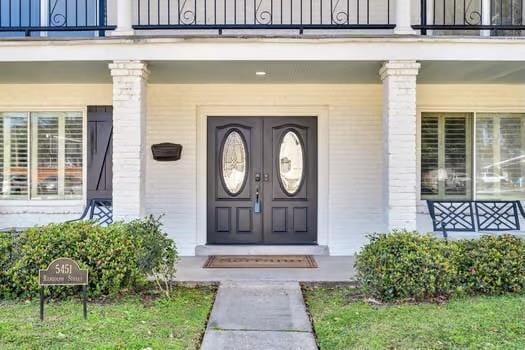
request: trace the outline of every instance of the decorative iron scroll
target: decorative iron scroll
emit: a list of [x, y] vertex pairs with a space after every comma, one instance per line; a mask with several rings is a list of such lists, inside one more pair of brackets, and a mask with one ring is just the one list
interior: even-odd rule
[[65, 26], [67, 22], [67, 6], [66, 4], [67, 0], [53, 0], [53, 1], [49, 10], [49, 26], [58, 27]]
[[189, 7], [192, 5], [190, 5], [188, 0], [184, 0], [181, 7], [179, 9], [179, 23], [187, 25], [191, 25], [196, 23], [196, 14], [195, 7]]
[[481, 25], [482, 23], [482, 14], [480, 10], [477, 10], [471, 9], [473, 5], [473, 0], [470, 0], [466, 5], [464, 9], [464, 23], [468, 25]]
[[478, 230], [481, 231], [500, 231], [519, 230], [520, 226], [518, 214], [517, 202], [513, 201], [510, 202], [506, 201], [476, 201], [475, 206]]
[[439, 232], [444, 232], [448, 231], [457, 232], [464, 232], [475, 231], [475, 226], [472, 207], [470, 201], [428, 201], [429, 212], [432, 218], [434, 231]]
[[273, 16], [272, 15], [272, 10], [271, 1], [273, 1], [274, 0], [270, 0], [270, 9], [265, 8], [265, 7], [261, 8], [263, 4], [264, 0], [259, 0], [259, 1], [255, 10], [255, 20], [257, 24], [264, 25], [268, 25], [272, 23]]
[[348, 24], [350, 19], [350, 12], [348, 4], [348, 2], [346, 6], [340, 7], [339, 4], [343, 1], [341, 0], [337, 0], [332, 8], [332, 23], [335, 24], [341, 25], [342, 24]]

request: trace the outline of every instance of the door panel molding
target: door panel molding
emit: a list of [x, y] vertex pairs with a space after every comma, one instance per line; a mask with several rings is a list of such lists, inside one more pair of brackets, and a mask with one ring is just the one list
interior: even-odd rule
[[325, 105], [269, 106], [246, 105], [242, 106], [206, 105], [198, 105], [196, 112], [196, 122], [197, 128], [196, 143], [196, 202], [195, 235], [196, 245], [205, 245], [207, 241], [207, 124], [208, 116], [237, 117], [255, 116], [274, 117], [317, 117], [318, 125], [317, 135], [318, 139], [317, 147], [318, 157], [317, 161], [318, 175], [318, 208], [317, 239], [319, 245], [328, 245], [330, 241], [329, 236], [329, 107]]

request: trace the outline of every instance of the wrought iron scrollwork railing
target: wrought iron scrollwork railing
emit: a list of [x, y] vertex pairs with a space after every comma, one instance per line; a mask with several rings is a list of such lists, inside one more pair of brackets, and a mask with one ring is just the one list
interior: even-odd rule
[[420, 24], [412, 26], [413, 28], [421, 30], [421, 34], [426, 35], [428, 30], [435, 30], [439, 32], [458, 31], [481, 31], [486, 35], [511, 35], [516, 36], [525, 34], [525, 0], [421, 0], [420, 7]]
[[92, 34], [96, 33], [100, 36], [105, 36], [105, 31], [115, 29], [115, 26], [111, 26], [107, 24], [107, 0], [0, 0], [0, 33], [5, 32], [18, 32], [23, 33], [28, 36], [35, 32], [87, 32]]
[[136, 18], [134, 28], [139, 30], [156, 29], [211, 29], [218, 30], [221, 34], [223, 29], [293, 29], [301, 31], [311, 29], [391, 29], [395, 27], [391, 22], [391, 0], [136, 0]]

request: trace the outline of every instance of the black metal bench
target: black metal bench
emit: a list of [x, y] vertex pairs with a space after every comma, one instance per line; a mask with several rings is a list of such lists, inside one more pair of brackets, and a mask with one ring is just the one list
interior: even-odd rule
[[95, 199], [91, 199], [85, 209], [80, 218], [68, 222], [73, 222], [77, 221], [88, 220], [92, 221], [100, 225], [110, 225], [113, 221], [112, 200], [107, 198], [97, 198]]
[[429, 211], [433, 224], [433, 228], [435, 232], [442, 232], [444, 238], [448, 238], [448, 232], [469, 232], [486, 231], [490, 232], [513, 231], [520, 231], [520, 215], [525, 218], [525, 213], [520, 201], [504, 201], [500, 200], [496, 201], [483, 200], [475, 201], [461, 201], [429, 200], [427, 202]]

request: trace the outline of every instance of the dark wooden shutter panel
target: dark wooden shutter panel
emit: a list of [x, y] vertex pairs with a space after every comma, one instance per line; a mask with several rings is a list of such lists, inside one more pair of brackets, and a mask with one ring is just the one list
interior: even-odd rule
[[94, 106], [88, 108], [88, 126], [87, 159], [88, 163], [87, 170], [87, 197], [88, 201], [94, 198], [112, 198], [112, 137], [113, 133], [112, 116], [112, 106]]

